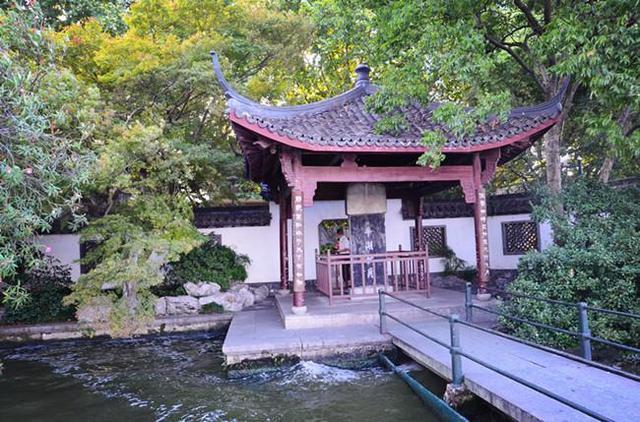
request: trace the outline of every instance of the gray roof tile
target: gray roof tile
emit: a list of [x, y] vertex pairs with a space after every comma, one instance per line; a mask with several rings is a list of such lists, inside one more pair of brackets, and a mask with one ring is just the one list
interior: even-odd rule
[[300, 106], [275, 107], [259, 104], [237, 93], [227, 82], [222, 74], [216, 55], [212, 54], [216, 74], [227, 98], [228, 111], [252, 124], [256, 124], [274, 134], [287, 137], [308, 145], [320, 145], [357, 147], [365, 149], [372, 147], [397, 148], [422, 147], [422, 133], [438, 128], [442, 128], [447, 139], [446, 148], [453, 149], [498, 142], [543, 125], [558, 116], [562, 108], [561, 103], [566, 89], [567, 81], [555, 97], [540, 105], [513, 109], [505, 121], [497, 124], [489, 122], [480, 122], [473, 134], [459, 138], [432, 120], [432, 112], [439, 104], [422, 105], [415, 103], [403, 110], [409, 128], [399, 135], [377, 134], [375, 128], [381, 117], [370, 113], [365, 106], [365, 98], [376, 91], [376, 87], [360, 76], [355, 88], [342, 94], [327, 100]]

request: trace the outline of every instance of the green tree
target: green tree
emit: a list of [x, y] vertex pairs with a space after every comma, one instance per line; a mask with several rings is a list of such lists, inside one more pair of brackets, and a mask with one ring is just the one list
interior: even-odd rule
[[201, 243], [203, 239], [192, 225], [191, 208], [196, 205], [255, 195], [254, 185], [242, 181], [242, 160], [224, 114], [224, 98], [215, 86], [209, 52], [216, 48], [225, 59], [234, 80], [251, 95], [264, 101], [278, 101], [284, 97], [288, 75], [303, 65], [302, 54], [307, 43], [307, 24], [298, 15], [271, 7], [269, 2], [254, 2], [141, 0], [133, 3], [123, 17], [128, 30], [115, 35], [106, 30], [98, 19], [89, 19], [67, 26], [56, 35], [56, 40], [66, 53], [58, 59], [86, 82], [99, 88], [110, 110], [109, 135], [104, 141], [93, 145], [98, 157], [91, 185], [86, 188], [86, 205], [94, 219], [82, 233], [83, 239], [98, 245], [84, 260], [95, 268], [80, 278], [68, 300], [80, 307], [100, 303], [111, 308], [111, 327], [113, 335], [130, 335], [152, 316], [154, 298], [150, 290], [164, 279], [163, 267]]
[[[560, 199], [566, 212], [561, 215], [555, 212], [555, 198], [544, 194], [540, 205], [535, 208], [534, 215], [538, 221], [550, 221], [553, 230], [556, 244], [540, 252], [530, 253], [520, 260], [518, 278], [508, 287], [509, 291], [575, 303], [584, 301], [592, 306], [628, 312], [640, 313], [640, 190], [636, 187], [617, 189], [582, 179], [565, 187]], [[578, 315], [576, 307], [566, 307], [519, 298], [515, 298], [505, 303], [503, 310], [509, 314], [574, 331], [578, 331]], [[638, 347], [640, 321], [617, 317], [589, 311], [590, 325], [593, 335]], [[547, 344], [564, 347], [577, 347], [576, 338], [508, 320], [502, 320], [503, 324], [517, 335]]]
[[[79, 206], [82, 197], [80, 188], [88, 179], [93, 156], [86, 146], [95, 139], [101, 118], [102, 105], [99, 92], [76, 78], [71, 71], [56, 64], [54, 58], [56, 50], [43, 26], [43, 18], [38, 7], [22, 7], [17, 5], [7, 10], [0, 10], [0, 204], [0, 280], [14, 277], [19, 266], [27, 270], [36, 263], [41, 255], [37, 239], [38, 234], [47, 232], [55, 220], [66, 219], [75, 229], [85, 221]], [[27, 299], [18, 283], [4, 290], [4, 300], [16, 305]]]
[[[30, 6], [37, 6], [42, 12], [43, 24], [52, 29], [58, 30], [66, 26], [83, 20], [92, 17], [96, 17], [106, 29], [113, 33], [122, 32], [126, 27], [121, 16], [131, 2], [131, 0], [28, 0], [21, 3]], [[17, 2], [14, 0], [0, 0], [0, 7], [5, 9], [14, 8]]]
[[[382, 88], [371, 101], [372, 111], [396, 114], [410, 101], [450, 101], [455, 104], [439, 108], [433, 116], [461, 135], [469, 131], [489, 113], [507, 111], [515, 102], [526, 103], [548, 99], [557, 92], [564, 76], [573, 76], [572, 83], [566, 97], [562, 118], [574, 119], [573, 99], [578, 90], [585, 90], [596, 107], [589, 108], [597, 113], [597, 118], [581, 118], [581, 125], [604, 139], [617, 154], [634, 157], [638, 150], [638, 144], [626, 140], [635, 124], [629, 123], [622, 136], [613, 136], [615, 123], [620, 122], [628, 112], [632, 122], [637, 116], [638, 66], [636, 62], [638, 45], [637, 0], [611, 0], [595, 2], [545, 1], [532, 2], [476, 0], [379, 2], [351, 0], [316, 0], [311, 3], [310, 14], [323, 30], [317, 45], [324, 57], [347, 53], [349, 60], [367, 60], [375, 66]], [[556, 125], [545, 136], [541, 150], [524, 157], [529, 161], [543, 160], [547, 185], [557, 194], [561, 187], [561, 158], [566, 152], [562, 125]], [[443, 138], [437, 133], [426, 133], [423, 140], [432, 150], [422, 159], [425, 164], [437, 164], [442, 157], [439, 151]], [[403, 120], [396, 115], [383, 122], [379, 130], [387, 131], [402, 130]], [[533, 162], [523, 166], [529, 171], [539, 168]], [[465, 113], [466, 106], [475, 107], [476, 113]]]

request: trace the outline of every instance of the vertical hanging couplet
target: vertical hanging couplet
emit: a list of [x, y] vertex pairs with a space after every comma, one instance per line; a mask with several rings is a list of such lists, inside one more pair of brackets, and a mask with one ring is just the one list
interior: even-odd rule
[[481, 173], [482, 173], [480, 154], [474, 153], [473, 168], [475, 191], [474, 216], [476, 244], [478, 295], [484, 299], [489, 299], [484, 297], [486, 293], [486, 289], [489, 279], [489, 253], [487, 221], [487, 204], [485, 187], [482, 183]]
[[306, 307], [304, 304], [305, 282], [304, 261], [304, 213], [303, 194], [302, 190], [296, 188], [292, 190], [291, 198], [292, 204], [292, 244], [293, 266], [293, 302], [292, 313], [301, 314], [306, 312]]

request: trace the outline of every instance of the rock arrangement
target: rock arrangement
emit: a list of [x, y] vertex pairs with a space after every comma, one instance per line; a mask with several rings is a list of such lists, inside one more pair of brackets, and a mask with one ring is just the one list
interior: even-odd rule
[[209, 304], [214, 303], [220, 306], [226, 311], [236, 312], [241, 310], [265, 299], [269, 296], [271, 290], [266, 286], [262, 286], [254, 288], [242, 283], [238, 283], [234, 285], [226, 292], [222, 292], [220, 286], [216, 283], [207, 282], [193, 283], [189, 282], [184, 284], [184, 288], [187, 294], [182, 296], [170, 296], [158, 298], [155, 307], [156, 316], [177, 315], [186, 315], [199, 313], [202, 307]]

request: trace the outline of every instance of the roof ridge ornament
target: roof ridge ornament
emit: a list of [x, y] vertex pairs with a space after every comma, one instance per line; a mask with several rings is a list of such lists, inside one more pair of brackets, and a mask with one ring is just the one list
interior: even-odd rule
[[238, 96], [240, 96], [232, 87], [228, 82], [225, 77], [222, 71], [218, 55], [215, 50], [211, 50], [210, 53], [212, 60], [214, 71], [218, 80], [218, 82], [222, 89], [227, 99]]
[[368, 66], [364, 65], [359, 66], [362, 75], [362, 79], [356, 83], [356, 86], [350, 90], [336, 96], [323, 100], [302, 105], [282, 106], [274, 106], [262, 104], [240, 94], [233, 87], [226, 79], [222, 71], [218, 54], [213, 49], [210, 53], [215, 74], [219, 84], [223, 91], [227, 100], [227, 111], [233, 111], [237, 116], [246, 115], [252, 115], [259, 116], [260, 119], [269, 118], [288, 118], [301, 115], [308, 115], [320, 113], [327, 111], [334, 110], [353, 100], [372, 93], [375, 89], [374, 85], [369, 83], [368, 76], [369, 70]]
[[355, 69], [356, 76], [357, 74], [355, 85], [356, 87], [363, 86], [367, 86], [370, 82], [369, 76], [370, 72], [370, 68], [367, 63], [361, 63], [360, 65], [359, 63]]

